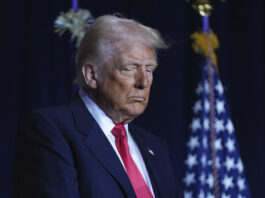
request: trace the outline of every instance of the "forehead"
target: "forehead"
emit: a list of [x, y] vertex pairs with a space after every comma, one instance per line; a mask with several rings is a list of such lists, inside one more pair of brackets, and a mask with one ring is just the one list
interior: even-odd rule
[[118, 56], [119, 56], [120, 61], [131, 61], [129, 60], [138, 61], [143, 61], [152, 62], [155, 64], [156, 64], [156, 60], [154, 50], [146, 45], [136, 44], [137, 45], [132, 45], [126, 46], [123, 48], [121, 50]]

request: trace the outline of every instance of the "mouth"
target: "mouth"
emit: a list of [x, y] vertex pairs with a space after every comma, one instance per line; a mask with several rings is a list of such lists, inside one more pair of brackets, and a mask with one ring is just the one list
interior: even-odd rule
[[138, 102], [140, 102], [145, 101], [145, 97], [135, 96], [136, 97], [131, 97], [132, 100]]

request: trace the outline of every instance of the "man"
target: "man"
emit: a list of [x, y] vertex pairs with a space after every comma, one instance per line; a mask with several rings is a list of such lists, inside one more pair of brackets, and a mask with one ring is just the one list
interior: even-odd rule
[[157, 31], [132, 20], [107, 15], [98, 18], [88, 30], [85, 35], [77, 52], [76, 61], [78, 75], [76, 81], [81, 87], [79, 94], [68, 106], [64, 106], [39, 110], [29, 115], [21, 124], [18, 130], [14, 172], [14, 194], [16, 198], [122, 198], [126, 197], [133, 198], [166, 198], [177, 197], [176, 182], [173, 175], [166, 147], [163, 141], [148, 132], [129, 123], [144, 111], [147, 105], [154, 71], [157, 66], [157, 62], [155, 53], [157, 49], [167, 47]]

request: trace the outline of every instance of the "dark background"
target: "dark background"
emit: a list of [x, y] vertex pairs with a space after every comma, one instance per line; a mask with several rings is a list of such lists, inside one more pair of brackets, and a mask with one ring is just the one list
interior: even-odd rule
[[[74, 45], [69, 42], [67, 34], [61, 38], [54, 34], [53, 21], [61, 11], [67, 11], [71, 6], [71, 0], [11, 0], [1, 2], [2, 17], [1, 24], [2, 54], [1, 63], [0, 142], [0, 198], [11, 198], [12, 192], [10, 177], [12, 168], [16, 129], [18, 120], [27, 112], [37, 108], [66, 104], [70, 99], [73, 93], [72, 81], [74, 74]], [[172, 45], [170, 49], [160, 54], [159, 59], [160, 65], [156, 72], [149, 105], [145, 113], [135, 121], [143, 127], [151, 130], [156, 134], [166, 140], [169, 146], [177, 178], [181, 183], [183, 172], [183, 163], [185, 156], [185, 144], [188, 134], [188, 128], [191, 118], [191, 110], [194, 100], [194, 92], [200, 73], [198, 65], [198, 58], [191, 49], [190, 34], [201, 26], [200, 18], [185, 0], [80, 0], [80, 7], [89, 9], [95, 17], [105, 14], [118, 12], [129, 18], [133, 18], [147, 25], [158, 29], [162, 34]], [[227, 0], [226, 4], [215, 0], [213, 3], [215, 8], [211, 17], [211, 26], [219, 38], [220, 48], [217, 52], [221, 77], [231, 109], [231, 116], [236, 129], [236, 134], [241, 150], [241, 154], [253, 198], [264, 198], [265, 176], [265, 110], [264, 106], [265, 98], [265, 71], [264, 44], [265, 32], [264, 28], [265, 20], [265, 5], [264, 0]]]

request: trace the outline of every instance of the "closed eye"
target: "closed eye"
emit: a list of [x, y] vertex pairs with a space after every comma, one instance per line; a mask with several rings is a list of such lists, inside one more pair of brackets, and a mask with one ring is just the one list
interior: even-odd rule
[[157, 66], [150, 65], [152, 66], [148, 66], [147, 65], [146, 70], [148, 73], [153, 73], [156, 67]]
[[126, 71], [131, 71], [137, 68], [135, 67], [126, 67], [122, 69]]
[[135, 71], [137, 68], [137, 66], [135, 65], [126, 65], [128, 66], [124, 66], [120, 68], [120, 70], [126, 72], [127, 73]]

